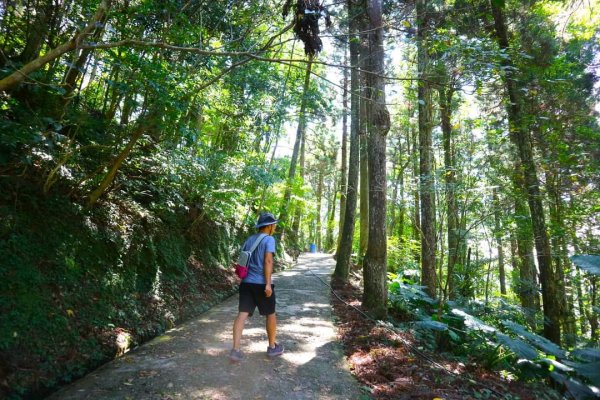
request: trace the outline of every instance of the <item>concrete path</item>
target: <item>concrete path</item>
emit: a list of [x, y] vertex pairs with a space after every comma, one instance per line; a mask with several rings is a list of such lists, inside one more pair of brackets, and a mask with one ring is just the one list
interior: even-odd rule
[[237, 294], [198, 317], [176, 328], [96, 370], [80, 380], [52, 395], [49, 399], [147, 399], [151, 400], [200, 399], [359, 399], [369, 398], [362, 394], [345, 363], [342, 349], [336, 341], [329, 298], [329, 288], [316, 278], [313, 273], [328, 283], [335, 263], [330, 256], [321, 254], [304, 254], [294, 268], [274, 275], [275, 288], [277, 297], [278, 335], [277, 341], [284, 344], [286, 352], [281, 356], [271, 360], [266, 356], [267, 340], [264, 326], [265, 320], [257, 313], [247, 322], [242, 340], [242, 348], [247, 358], [240, 363], [231, 363], [227, 357], [230, 349], [232, 324], [237, 311]]

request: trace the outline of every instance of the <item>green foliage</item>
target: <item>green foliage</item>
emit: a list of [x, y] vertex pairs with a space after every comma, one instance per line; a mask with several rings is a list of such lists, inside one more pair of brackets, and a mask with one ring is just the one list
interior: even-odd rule
[[565, 385], [571, 398], [584, 399], [594, 393], [594, 386], [600, 385], [600, 354], [597, 349], [580, 349], [569, 352], [512, 320], [503, 320], [502, 317], [511, 316], [513, 312], [500, 302], [497, 309], [485, 308], [482, 316], [494, 315], [485, 322], [474, 315], [483, 311], [477, 302], [461, 307], [457, 303], [439, 304], [422, 291], [422, 287], [404, 284], [400, 277], [390, 273], [389, 296], [392, 310], [404, 316], [406, 320], [413, 320], [409, 325], [425, 346], [437, 351], [450, 351], [460, 357], [467, 357], [472, 361], [490, 368], [506, 371], [523, 379], [540, 379], [550, 377], [557, 383]]
[[595, 275], [600, 276], [600, 256], [592, 255], [576, 255], [571, 257], [570, 257], [574, 264], [578, 266], [579, 268], [583, 269], [591, 274]]

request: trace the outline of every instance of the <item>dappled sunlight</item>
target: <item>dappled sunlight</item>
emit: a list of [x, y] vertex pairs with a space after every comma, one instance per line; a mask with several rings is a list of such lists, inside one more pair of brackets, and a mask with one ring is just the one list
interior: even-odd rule
[[204, 319], [199, 319], [198, 322], [204, 324], [209, 324], [217, 321], [215, 319], [203, 318]]
[[302, 274], [302, 272], [295, 270], [290, 270], [288, 271], [284, 271], [279, 273], [278, 276], [289, 277], [294, 277]]
[[194, 391], [190, 393], [190, 398], [197, 399], [225, 400], [230, 400], [231, 398], [230, 394], [224, 392], [220, 390], [213, 388], [208, 388], [206, 389], [201, 389]]

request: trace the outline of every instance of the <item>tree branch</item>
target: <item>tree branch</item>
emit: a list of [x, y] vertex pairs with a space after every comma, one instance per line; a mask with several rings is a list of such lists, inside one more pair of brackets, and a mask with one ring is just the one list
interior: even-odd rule
[[103, 19], [110, 7], [110, 0], [102, 0], [90, 22], [82, 31], [77, 34], [70, 40], [62, 44], [40, 57], [28, 63], [21, 68], [10, 75], [0, 80], [0, 92], [7, 92], [26, 79], [28, 75], [44, 66], [44, 65], [68, 52], [81, 47], [80, 45], [83, 39], [91, 33]]

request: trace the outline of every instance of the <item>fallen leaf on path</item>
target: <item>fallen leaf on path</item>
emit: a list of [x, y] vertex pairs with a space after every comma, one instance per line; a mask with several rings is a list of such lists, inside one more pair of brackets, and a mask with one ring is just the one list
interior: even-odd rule
[[137, 374], [141, 377], [152, 377], [158, 375], [158, 371], [154, 370], [149, 370], [151, 371], [141, 371]]

